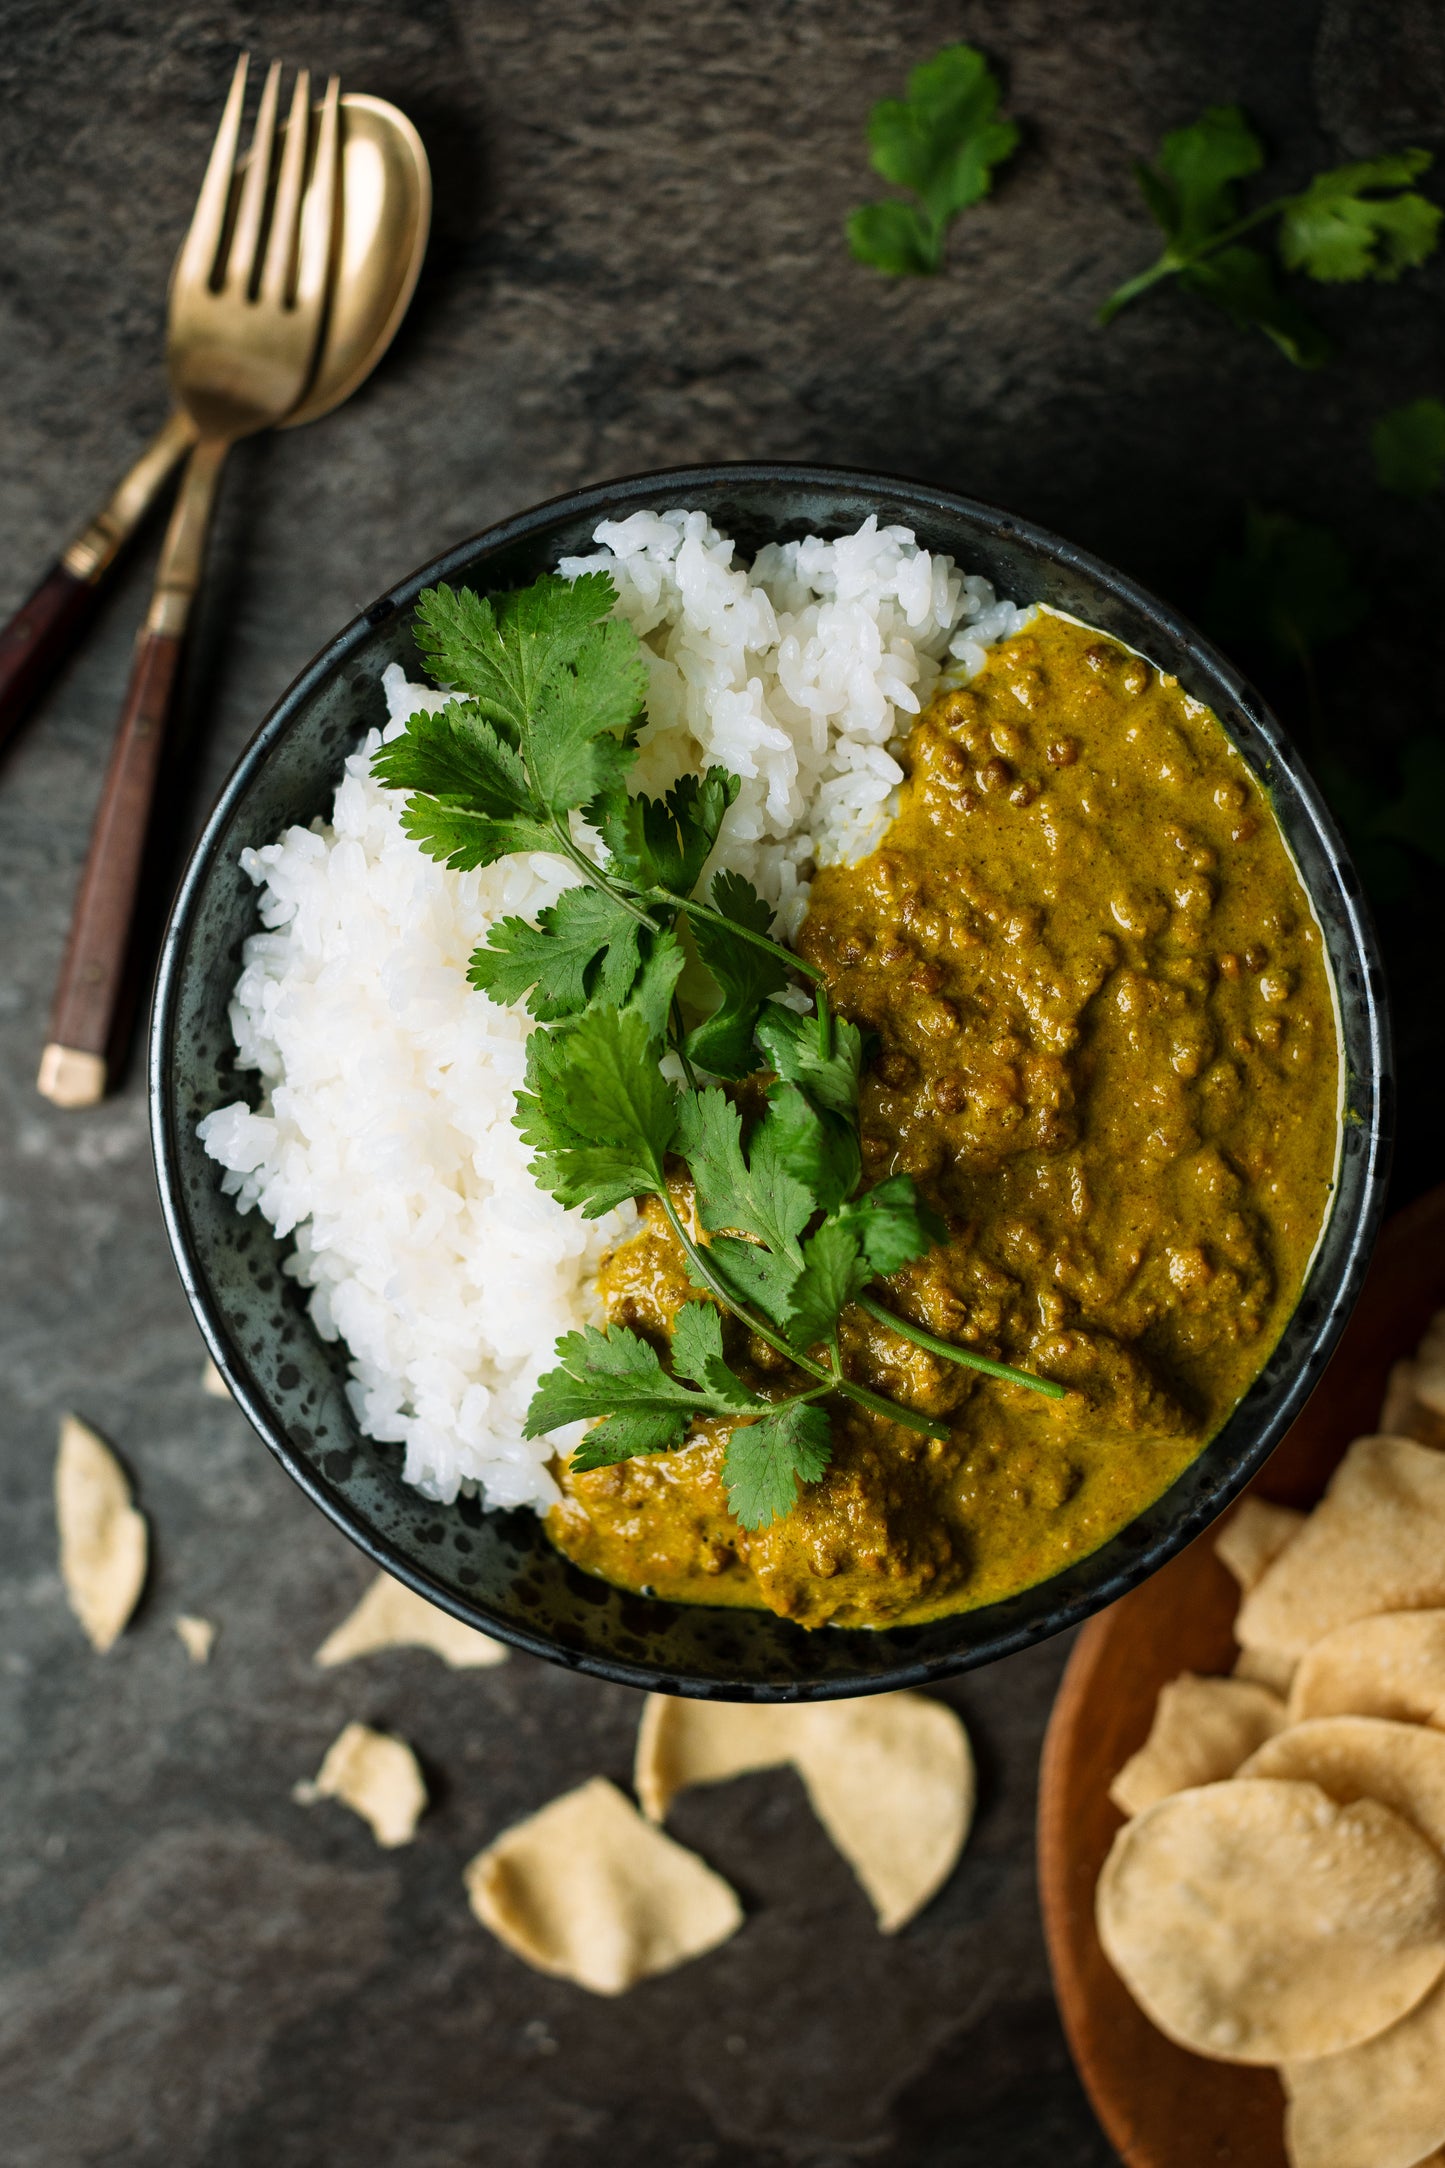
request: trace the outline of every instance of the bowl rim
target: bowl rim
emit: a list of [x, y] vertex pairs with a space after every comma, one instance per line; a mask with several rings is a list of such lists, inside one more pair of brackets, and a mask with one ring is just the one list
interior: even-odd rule
[[[1019, 1652], [1081, 1623], [1146, 1579], [1213, 1523], [1265, 1463], [1314, 1389], [1359, 1295], [1385, 1205], [1394, 1123], [1392, 1037], [1378, 940], [1362, 888], [1337, 825], [1287, 732], [1257, 690], [1189, 620], [1128, 575], [1035, 522], [934, 484], [868, 470], [813, 462], [735, 461], [653, 469], [561, 493], [465, 538], [394, 584], [332, 637], [281, 693], [237, 758], [188, 857], [168, 915], [155, 979], [150, 1019], [147, 1086], [155, 1175], [165, 1229], [182, 1285], [217, 1369], [264, 1444], [306, 1495], [377, 1565], [460, 1620], [534, 1656], [619, 1684], [707, 1698], [757, 1700], [824, 1699], [922, 1686]], [[318, 1478], [257, 1390], [201, 1262], [186, 1214], [175, 1148], [177, 1121], [175, 1074], [169, 1057], [193, 914], [233, 817], [258, 771], [308, 700], [380, 625], [413, 605], [422, 588], [474, 571], [480, 562], [567, 520], [619, 516], [664, 488], [684, 505], [683, 491], [728, 482], [850, 492], [962, 517], [997, 540], [1078, 573], [1141, 614], [1228, 693], [1289, 779], [1332, 867], [1359, 974], [1359, 1001], [1365, 1021], [1370, 1109], [1353, 1183], [1359, 1201], [1341, 1269], [1315, 1323], [1309, 1347], [1256, 1443], [1238, 1453], [1219, 1481], [1151, 1540], [1121, 1555], [1121, 1541], [1169, 1490], [1089, 1554], [997, 1605], [946, 1615], [974, 1621], [1099, 1561], [1100, 1571], [1041, 1619], [1022, 1619], [959, 1651], [900, 1660], [884, 1671], [776, 1682], [727, 1681], [567, 1645], [491, 1611], [432, 1576]], [[1303, 1301], [1341, 1198], [1336, 1193], [1299, 1300]], [[1343, 1140], [1334, 1189], [1340, 1190], [1345, 1163]], [[1222, 1429], [1201, 1450], [1190, 1470], [1224, 1435]], [[1343, 1064], [1345, 1027], [1335, 987]], [[1313, 907], [1318, 908], [1308, 877], [1297, 867]], [[1249, 1387], [1228, 1422], [1247, 1404]]]

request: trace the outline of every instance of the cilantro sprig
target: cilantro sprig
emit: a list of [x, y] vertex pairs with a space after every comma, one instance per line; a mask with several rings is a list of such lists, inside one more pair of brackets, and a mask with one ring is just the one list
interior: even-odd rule
[[[734, 1514], [755, 1529], [791, 1510], [799, 1484], [819, 1480], [832, 1452], [826, 1400], [838, 1398], [927, 1436], [947, 1437], [946, 1425], [849, 1377], [842, 1352], [842, 1315], [855, 1302], [897, 1334], [952, 1362], [1061, 1398], [1064, 1389], [931, 1336], [865, 1291], [919, 1257], [945, 1232], [903, 1174], [864, 1190], [856, 1108], [864, 1045], [856, 1027], [831, 1015], [820, 973], [772, 938], [770, 907], [737, 872], [705, 873], [740, 782], [721, 768], [683, 777], [659, 800], [627, 792], [647, 680], [638, 636], [612, 613], [617, 593], [603, 573], [488, 598], [439, 586], [420, 598], [417, 640], [431, 668], [456, 694], [377, 750], [372, 773], [408, 795], [403, 827], [428, 854], [461, 871], [487, 866], [517, 850], [560, 852], [579, 879], [534, 921], [504, 917], [469, 961], [470, 983], [503, 1003], [524, 1000], [534, 1020], [514, 1121], [532, 1152], [534, 1178], [566, 1207], [596, 1218], [632, 1198], [655, 1198], [672, 1229], [698, 1297], [678, 1312], [665, 1361], [647, 1338], [620, 1325], [564, 1335], [527, 1411], [526, 1434], [537, 1437], [582, 1420], [592, 1425], [572, 1454], [579, 1471], [679, 1447], [701, 1421], [729, 1427], [723, 1472]], [[762, 1392], [744, 1377], [724, 1347], [723, 1317], [783, 1358], [790, 1383]], [[736, 1080], [771, 1070], [761, 1115], [747, 1128], [736, 1100], [710, 1079]], [[686, 1014], [677, 989], [690, 945], [712, 985], [711, 1006]], [[811, 983], [811, 1014], [776, 1001], [800, 976]], [[692, 1180], [686, 1219], [670, 1169], [681, 1160]]]
[[1390, 410], [1377, 420], [1370, 434], [1378, 481], [1385, 487], [1401, 495], [1419, 498], [1431, 496], [1445, 481], [1445, 402], [1427, 395]]
[[954, 44], [911, 72], [904, 100], [883, 100], [873, 107], [866, 126], [872, 165], [882, 178], [909, 192], [916, 200], [883, 199], [853, 210], [845, 228], [853, 258], [891, 276], [932, 275], [941, 271], [946, 235], [960, 213], [990, 193], [993, 168], [1013, 154], [1020, 137], [1015, 122], [997, 117], [1000, 89], [982, 53], [967, 44]]
[[1312, 369], [1327, 359], [1331, 345], [1321, 329], [1279, 283], [1275, 264], [1264, 250], [1244, 243], [1244, 236], [1273, 221], [1279, 265], [1322, 283], [1389, 281], [1426, 260], [1436, 247], [1442, 211], [1412, 185], [1433, 163], [1428, 151], [1413, 149], [1335, 168], [1316, 176], [1306, 188], [1240, 212], [1237, 184], [1259, 172], [1266, 161], [1263, 147], [1238, 106], [1210, 107], [1199, 121], [1163, 138], [1156, 167], [1136, 164], [1135, 175], [1146, 205], [1165, 237], [1165, 247], [1154, 263], [1118, 287], [1097, 313], [1104, 325], [1149, 289], [1169, 278], [1219, 308], [1243, 328], [1259, 329], [1296, 365]]

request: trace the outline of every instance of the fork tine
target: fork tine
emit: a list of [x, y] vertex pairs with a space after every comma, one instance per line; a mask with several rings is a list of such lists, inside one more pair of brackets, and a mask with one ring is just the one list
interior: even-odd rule
[[296, 294], [296, 307], [321, 309], [331, 276], [334, 225], [338, 196], [340, 79], [334, 76], [329, 80], [321, 112], [314, 166], [302, 208]]
[[250, 55], [242, 53], [236, 65], [226, 103], [188, 232], [177, 263], [175, 277], [178, 287], [208, 285], [215, 270], [224, 231], [240, 135]]
[[270, 190], [281, 67], [280, 61], [271, 62], [259, 106], [226, 269], [226, 285], [234, 294], [248, 293], [257, 269], [263, 220]]
[[259, 294], [262, 301], [280, 308], [287, 301], [296, 258], [303, 184], [306, 166], [310, 115], [310, 72], [302, 68], [297, 75], [290, 109]]

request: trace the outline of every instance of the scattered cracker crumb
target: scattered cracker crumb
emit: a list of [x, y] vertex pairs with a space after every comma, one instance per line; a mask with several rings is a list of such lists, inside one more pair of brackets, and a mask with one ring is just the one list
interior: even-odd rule
[[439, 1655], [451, 1668], [475, 1668], [497, 1665], [507, 1660], [507, 1647], [422, 1598], [386, 1572], [379, 1573], [351, 1613], [336, 1627], [316, 1653], [315, 1662], [327, 1669], [360, 1656], [395, 1647], [423, 1647]]
[[129, 1621], [146, 1579], [148, 1556], [147, 1522], [132, 1503], [130, 1483], [106, 1442], [78, 1418], [68, 1414], [61, 1421], [55, 1475], [55, 1493], [60, 1542], [60, 1570], [70, 1605], [95, 1649], [103, 1653], [111, 1647]]
[[316, 1779], [296, 1784], [291, 1797], [304, 1806], [330, 1797], [344, 1803], [369, 1824], [379, 1846], [391, 1849], [409, 1843], [428, 1801], [424, 1779], [413, 1752], [403, 1740], [353, 1721], [345, 1726], [328, 1751]]
[[217, 1629], [213, 1622], [196, 1616], [178, 1615], [174, 1622], [175, 1630], [193, 1663], [204, 1666], [209, 1660]]
[[228, 1385], [214, 1361], [208, 1357], [202, 1370], [200, 1382], [202, 1392], [211, 1397], [228, 1400], [232, 1397]]

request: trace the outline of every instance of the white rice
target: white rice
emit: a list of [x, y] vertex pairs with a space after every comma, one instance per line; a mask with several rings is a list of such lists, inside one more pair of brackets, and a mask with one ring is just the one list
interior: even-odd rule
[[[262, 1078], [258, 1111], [239, 1101], [206, 1117], [198, 1132], [243, 1213], [254, 1207], [296, 1247], [284, 1268], [308, 1288], [317, 1332], [347, 1344], [356, 1419], [372, 1438], [405, 1446], [405, 1479], [440, 1502], [476, 1488], [489, 1506], [548, 1506], [558, 1494], [544, 1463], [576, 1433], [524, 1441], [524, 1410], [560, 1334], [599, 1317], [594, 1281], [602, 1256], [634, 1223], [631, 1206], [589, 1222], [537, 1189], [511, 1118], [531, 1020], [467, 986], [467, 960], [500, 915], [534, 916], [577, 877], [563, 859], [540, 853], [460, 876], [431, 861], [401, 830], [402, 793], [381, 789], [368, 774], [373, 749], [438, 697], [391, 666], [383, 681], [390, 722], [347, 760], [331, 816], [241, 858], [260, 891], [262, 931], [248, 941], [230, 1012], [240, 1062]], [[701, 512], [678, 511], [600, 524], [595, 555], [562, 561], [563, 575], [607, 569], [648, 656], [648, 716], [632, 786], [656, 792], [681, 773], [717, 762], [744, 779], [711, 862], [749, 875], [791, 936], [804, 915], [812, 866], [858, 858], [882, 835], [902, 773], [893, 753], [945, 667], [962, 680], [1028, 616], [899, 528], [864, 527], [844, 539], [768, 545], [747, 571]]]

